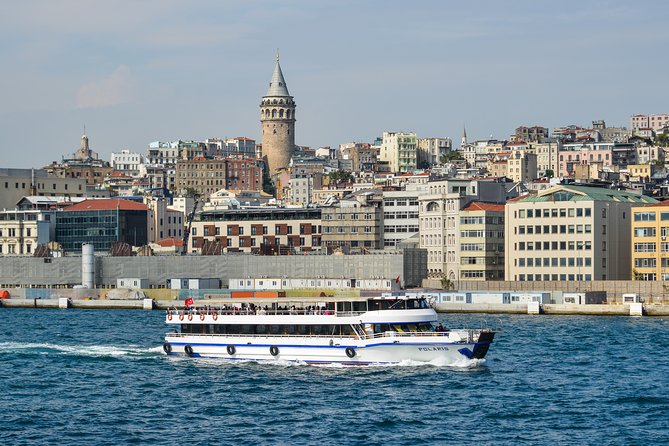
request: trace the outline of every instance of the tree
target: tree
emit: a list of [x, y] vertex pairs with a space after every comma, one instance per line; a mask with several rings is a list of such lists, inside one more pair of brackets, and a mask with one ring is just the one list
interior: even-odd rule
[[464, 160], [463, 156], [462, 155], [459, 151], [451, 151], [441, 156], [440, 161], [443, 164], [447, 163], [451, 161], [460, 160]]
[[443, 277], [441, 280], [442, 289], [446, 290], [450, 290], [454, 287], [454, 283], [449, 279], [447, 277]]
[[430, 168], [430, 163], [426, 161], [422, 161], [418, 164], [418, 168], [424, 170]]
[[655, 139], [655, 143], [659, 146], [664, 147], [668, 147], [669, 145], [669, 134], [667, 133], [664, 133], [657, 135]]
[[263, 165], [262, 180], [262, 188], [264, 192], [270, 194], [276, 198], [276, 188], [270, 177], [269, 168], [266, 156], [263, 159], [264, 167]]
[[551, 169], [547, 169], [545, 172], [545, 177], [548, 178], [553, 178], [554, 176], [554, 171]]
[[334, 172], [332, 172], [328, 175], [331, 182], [333, 182], [336, 184], [353, 182], [354, 178], [353, 174], [349, 171], [343, 170], [338, 170]]

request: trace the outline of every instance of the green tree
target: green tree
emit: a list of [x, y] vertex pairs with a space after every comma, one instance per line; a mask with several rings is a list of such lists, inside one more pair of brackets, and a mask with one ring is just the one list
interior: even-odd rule
[[464, 160], [463, 156], [462, 155], [459, 151], [451, 151], [441, 156], [440, 161], [442, 164], [457, 160]]
[[442, 289], [446, 290], [450, 290], [454, 287], [454, 283], [449, 279], [445, 277], [444, 276], [441, 280]]
[[659, 146], [664, 147], [668, 147], [669, 145], [669, 134], [665, 133], [664, 133], [657, 135], [655, 139], [655, 143]]
[[554, 171], [551, 169], [547, 169], [545, 172], [545, 177], [548, 178], [553, 178], [554, 176]]
[[338, 170], [334, 172], [332, 172], [328, 175], [331, 182], [333, 182], [336, 184], [353, 182], [354, 178], [353, 174], [349, 171], [343, 170]]

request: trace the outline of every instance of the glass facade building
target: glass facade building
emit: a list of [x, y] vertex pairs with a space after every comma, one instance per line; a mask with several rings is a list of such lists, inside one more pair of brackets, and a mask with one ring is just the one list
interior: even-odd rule
[[109, 251], [116, 240], [135, 246], [142, 246], [148, 244], [148, 216], [146, 210], [103, 209], [105, 210], [76, 210], [59, 212], [56, 216], [56, 240], [67, 253], [80, 252], [83, 243], [92, 243], [96, 251]]

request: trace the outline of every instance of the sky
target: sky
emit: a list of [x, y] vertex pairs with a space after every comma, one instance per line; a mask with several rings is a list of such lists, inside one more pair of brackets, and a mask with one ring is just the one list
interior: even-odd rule
[[123, 149], [144, 153], [151, 141], [192, 140], [245, 136], [261, 142], [259, 105], [271, 79], [278, 47], [288, 89], [297, 103], [296, 144], [313, 147], [332, 146], [354, 141], [371, 142], [384, 131], [414, 132], [420, 137], [451, 137], [457, 148], [465, 126], [468, 139], [508, 138], [518, 126], [540, 125], [550, 128], [573, 124], [588, 127], [593, 120], [604, 119], [608, 126], [628, 126], [631, 114], [669, 113], [669, 25], [669, 1], [481, 0], [477, 1], [251, 0], [143, 0], [92, 1], [88, 0], [2, 0], [0, 19], [0, 167], [39, 168], [75, 153], [85, 126], [91, 148], [104, 158]]

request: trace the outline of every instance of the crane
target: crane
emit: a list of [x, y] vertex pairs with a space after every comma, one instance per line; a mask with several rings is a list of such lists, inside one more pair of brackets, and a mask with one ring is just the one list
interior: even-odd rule
[[192, 211], [188, 214], [187, 221], [187, 225], [184, 234], [182, 242], [181, 256], [186, 255], [187, 252], [188, 242], [192, 226], [192, 224], [196, 211], [198, 204], [198, 198], [194, 196], [194, 202]]

